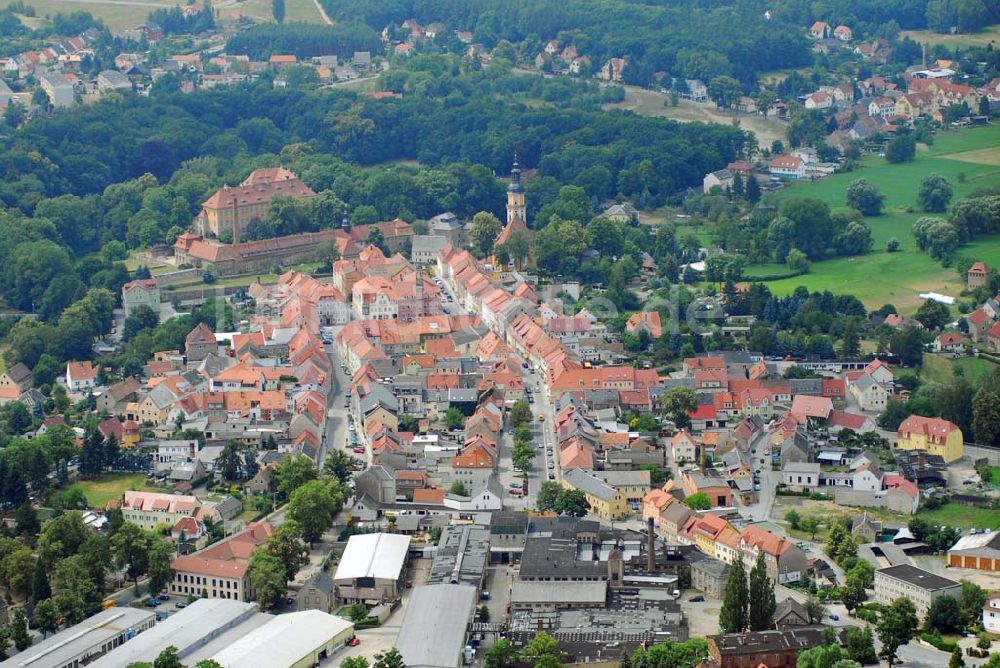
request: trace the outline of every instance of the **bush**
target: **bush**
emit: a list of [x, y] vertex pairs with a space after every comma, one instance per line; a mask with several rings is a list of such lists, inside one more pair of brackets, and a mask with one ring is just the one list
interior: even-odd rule
[[937, 649], [944, 652], [951, 653], [957, 647], [957, 643], [945, 640], [935, 633], [922, 633], [919, 638], [935, 647]]

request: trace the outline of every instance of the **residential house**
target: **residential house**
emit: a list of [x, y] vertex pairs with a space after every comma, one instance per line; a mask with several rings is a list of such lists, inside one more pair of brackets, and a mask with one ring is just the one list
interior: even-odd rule
[[173, 578], [168, 587], [168, 593], [181, 599], [188, 596], [214, 598], [222, 598], [240, 601], [254, 601], [255, 595], [248, 569], [252, 551], [265, 543], [274, 530], [271, 525], [263, 523], [251, 523], [242, 531], [201, 551], [175, 558], [171, 563]]
[[825, 39], [829, 37], [831, 28], [826, 22], [820, 21], [815, 21], [810, 28], [809, 34], [812, 39], [819, 40]]
[[769, 532], [751, 524], [743, 530], [740, 536], [740, 548], [743, 554], [745, 567], [750, 570], [756, 563], [759, 554], [763, 554], [768, 575], [773, 584], [782, 584], [799, 581], [808, 570], [808, 556], [790, 538]]
[[782, 178], [799, 179], [804, 178], [805, 174], [805, 163], [801, 158], [789, 155], [780, 155], [770, 161], [769, 166], [772, 175]]
[[893, 98], [882, 96], [873, 98], [869, 103], [868, 110], [868, 115], [874, 117], [878, 117], [886, 119], [896, 114], [896, 103]]
[[812, 621], [808, 613], [803, 605], [793, 598], [789, 597], [777, 604], [773, 617], [775, 628], [780, 631], [796, 627], [810, 626]]
[[562, 485], [568, 489], [578, 490], [584, 493], [590, 508], [590, 512], [605, 520], [619, 520], [629, 516], [631, 512], [628, 502], [623, 492], [604, 482], [592, 472], [580, 468], [576, 468], [565, 472], [562, 477]]
[[820, 463], [796, 462], [785, 462], [782, 466], [782, 480], [783, 484], [793, 491], [802, 492], [807, 492], [815, 490], [819, 486], [820, 468]]
[[300, 611], [309, 610], [319, 610], [328, 614], [332, 613], [335, 605], [335, 588], [333, 580], [324, 570], [319, 570], [316, 574], [309, 578], [302, 586], [295, 597], [296, 603], [296, 610]]
[[968, 339], [962, 334], [958, 332], [946, 332], [937, 336], [933, 343], [934, 352], [948, 352], [958, 354], [964, 352], [965, 348], [968, 344]]
[[88, 359], [83, 361], [73, 361], [67, 362], [65, 375], [67, 388], [72, 392], [81, 392], [95, 387], [98, 371]]
[[852, 522], [851, 534], [865, 543], [872, 543], [876, 541], [882, 532], [882, 522], [873, 518], [865, 511], [861, 517], [855, 517]]
[[122, 498], [109, 501], [109, 507], [116, 507], [121, 510], [124, 521], [133, 523], [146, 530], [152, 531], [160, 525], [172, 526], [183, 517], [200, 517], [201, 502], [195, 497], [189, 496], [128, 490], [124, 492]]
[[868, 373], [863, 373], [860, 377], [849, 383], [849, 390], [861, 409], [868, 412], [881, 412], [885, 409], [889, 396], [888, 391]]
[[122, 288], [122, 302], [126, 318], [130, 315], [141, 305], [148, 306], [154, 313], [159, 314], [160, 304], [160, 291], [158, 281], [154, 278], [148, 279], [137, 279], [124, 284]]
[[964, 446], [963, 434], [958, 426], [947, 420], [913, 415], [905, 419], [900, 425], [897, 431], [897, 439], [896, 447], [903, 450], [912, 450], [942, 457], [947, 464], [959, 459], [963, 456]]
[[5, 370], [0, 376], [0, 405], [18, 400], [21, 395], [32, 388], [33, 384], [33, 380], [31, 372], [24, 364], [20, 362]]
[[703, 192], [707, 193], [716, 187], [725, 192], [731, 190], [733, 184], [734, 178], [733, 174], [727, 169], [722, 169], [706, 174], [703, 178]]
[[627, 60], [622, 58], [611, 58], [603, 65], [598, 75], [601, 80], [612, 82], [621, 82], [625, 68], [627, 67]]
[[845, 42], [850, 42], [853, 38], [853, 33], [850, 27], [842, 24], [833, 29], [833, 36], [840, 41]]

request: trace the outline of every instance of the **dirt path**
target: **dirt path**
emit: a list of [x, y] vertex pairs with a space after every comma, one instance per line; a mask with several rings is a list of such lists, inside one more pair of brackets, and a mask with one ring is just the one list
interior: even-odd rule
[[334, 22], [329, 17], [320, 3], [319, 0], [313, 0], [313, 2], [322, 19], [325, 24], [329, 25], [333, 25]]

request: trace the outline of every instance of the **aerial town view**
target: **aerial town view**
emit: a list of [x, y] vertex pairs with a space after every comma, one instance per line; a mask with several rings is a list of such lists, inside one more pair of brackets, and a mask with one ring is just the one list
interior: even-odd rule
[[1000, 0], [183, 0], [0, 0], [0, 668], [895, 668], [1000, 668]]

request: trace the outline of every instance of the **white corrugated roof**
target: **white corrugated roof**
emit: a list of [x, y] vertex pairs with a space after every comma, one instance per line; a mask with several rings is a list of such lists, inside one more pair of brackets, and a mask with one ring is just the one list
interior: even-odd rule
[[288, 667], [300, 664], [303, 659], [332, 639], [353, 629], [353, 624], [341, 618], [316, 610], [310, 610], [277, 616], [262, 626], [258, 627], [216, 654], [212, 658], [226, 668], [241, 668], [248, 666]]
[[404, 565], [411, 537], [397, 534], [374, 533], [351, 536], [339, 564], [334, 578], [335, 582], [339, 582], [358, 578], [369, 577], [386, 580], [397, 580]]
[[967, 535], [960, 538], [950, 550], [951, 551], [982, 548], [987, 546], [998, 534], [994, 531], [971, 535]]

